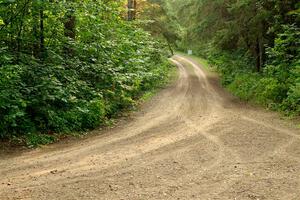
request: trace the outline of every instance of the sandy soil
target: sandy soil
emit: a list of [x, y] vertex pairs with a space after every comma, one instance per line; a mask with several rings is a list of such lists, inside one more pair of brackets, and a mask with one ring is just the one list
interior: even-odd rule
[[57, 200], [66, 200], [105, 199], [109, 200], [184, 199], [189, 200], [194, 199], [207, 200], [211, 199], [228, 200], [267, 200], [300, 200], [300, 131], [287, 122], [280, 119], [278, 114], [248, 105], [240, 102], [219, 86], [216, 76], [206, 71], [198, 64], [189, 58], [181, 56], [176, 56], [171, 60], [178, 66], [179, 78], [177, 82], [162, 91], [149, 102], [129, 120], [110, 130], [98, 131], [93, 136], [83, 140], [57, 144], [30, 151], [26, 151], [17, 155], [1, 155], [0, 166], [0, 200], [16, 199]]

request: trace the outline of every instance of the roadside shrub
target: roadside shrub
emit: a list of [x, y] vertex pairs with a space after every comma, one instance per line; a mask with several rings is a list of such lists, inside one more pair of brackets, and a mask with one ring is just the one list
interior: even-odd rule
[[7, 65], [0, 68], [0, 78], [1, 76], [0, 83], [0, 137], [11, 137], [16, 134], [23, 132], [27, 132], [32, 131], [35, 129], [32, 123], [26, 110], [28, 102], [26, 100], [23, 96], [21, 92], [24, 87], [21, 77], [23, 72], [22, 67], [18, 65]]
[[239, 97], [244, 100], [250, 100], [256, 95], [255, 92], [255, 91], [257, 87], [258, 76], [254, 74], [237, 74], [236, 77], [233, 77], [233, 81], [229, 84], [227, 86], [229, 90], [230, 91], [235, 95]]
[[287, 99], [283, 102], [282, 107], [283, 110], [288, 111], [292, 114], [295, 114], [300, 113], [300, 83], [297, 83], [296, 86], [292, 87], [288, 94], [288, 95]]
[[261, 104], [263, 105], [270, 106], [273, 104], [277, 104], [282, 102], [286, 97], [286, 88], [284, 84], [280, 83], [277, 79], [269, 77], [264, 77], [260, 79], [259, 78], [255, 91], [255, 95], [254, 97], [256, 102]]
[[292, 73], [294, 81], [294, 85], [292, 86], [288, 92], [287, 98], [284, 100], [281, 106], [281, 109], [289, 113], [289, 114], [296, 115], [300, 113], [300, 65], [298, 65]]

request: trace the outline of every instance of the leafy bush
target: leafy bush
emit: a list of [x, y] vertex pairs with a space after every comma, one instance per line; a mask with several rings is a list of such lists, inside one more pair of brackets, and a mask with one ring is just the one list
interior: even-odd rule
[[237, 74], [233, 79], [230, 84], [227, 85], [228, 89], [234, 94], [244, 100], [250, 101], [256, 94], [254, 93], [256, 89], [257, 85], [258, 78], [257, 75], [248, 73], [250, 74]]
[[291, 115], [292, 114], [296, 115], [300, 113], [300, 65], [298, 65], [293, 72], [293, 75], [296, 77], [293, 85], [288, 92], [288, 96], [287, 97], [283, 102], [281, 106], [282, 110], [288, 111]]

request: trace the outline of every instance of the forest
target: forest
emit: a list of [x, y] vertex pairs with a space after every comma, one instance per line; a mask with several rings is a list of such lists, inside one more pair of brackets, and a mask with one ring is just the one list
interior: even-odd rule
[[180, 24], [180, 29], [176, 29], [180, 38], [175, 44], [179, 50], [184, 51], [191, 49], [198, 55], [208, 60], [212, 67], [220, 73], [223, 85], [234, 94], [244, 100], [265, 106], [270, 109], [281, 111], [290, 116], [299, 116], [300, 112], [300, 3], [296, 0], [219, 0], [215, 1], [203, 0], [170, 0], [165, 7], [168, 11], [168, 14], [172, 20], [173, 24]]
[[172, 68], [167, 58], [177, 51], [193, 50], [195, 54], [208, 60], [211, 66], [221, 75], [222, 83], [230, 91], [241, 99], [263, 105], [270, 109], [281, 111], [290, 116], [300, 116], [300, 3], [296, 0], [215, 0], [130, 0], [126, 1], [106, 0], [63, 0], [0, 0], [0, 139], [33, 146], [52, 142], [63, 135], [90, 130], [107, 124], [121, 112], [135, 106], [144, 94], [167, 83]]

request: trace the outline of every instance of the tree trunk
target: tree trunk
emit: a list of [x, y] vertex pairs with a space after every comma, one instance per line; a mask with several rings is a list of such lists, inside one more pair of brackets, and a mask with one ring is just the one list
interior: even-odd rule
[[174, 53], [173, 49], [169, 41], [167, 41], [168, 46], [171, 53], [171, 57], [172, 55], [173, 57]]
[[40, 35], [39, 33], [40, 39], [39, 37], [40, 41], [40, 53], [39, 51], [40, 57], [39, 55], [40, 59], [43, 59], [45, 55], [45, 44], [44, 29], [44, 10], [42, 7], [40, 10]]
[[69, 42], [69, 41], [74, 40], [75, 40], [76, 36], [76, 19], [73, 8], [72, 7], [68, 9], [71, 11], [68, 11], [65, 17], [64, 28], [64, 34], [68, 40], [64, 47], [66, 55], [73, 55], [74, 53], [72, 48]]
[[67, 39], [72, 39], [74, 40], [76, 36], [75, 27], [75, 22], [76, 20], [74, 15], [72, 14], [74, 13], [68, 13], [66, 17], [66, 20], [64, 24], [65, 31], [64, 32], [65, 36], [69, 38]]
[[259, 45], [259, 49], [260, 55], [259, 54], [260, 62], [260, 70], [262, 69], [265, 62], [265, 49], [263, 41], [263, 39], [260, 39]]
[[136, 6], [137, 8], [136, 0], [128, 0], [128, 21], [131, 21], [136, 19]]
[[255, 51], [256, 63], [256, 71], [259, 72], [260, 72], [261, 68], [261, 61], [260, 54], [261, 56], [260, 49], [260, 43], [259, 38], [257, 38], [256, 43]]
[[17, 40], [16, 38], [17, 44], [17, 60], [19, 63], [20, 59], [21, 47], [22, 44], [20, 43], [22, 42], [21, 39], [23, 27], [23, 21], [21, 21], [19, 29], [17, 35]]
[[37, 58], [39, 57], [40, 48], [39, 41], [39, 36], [38, 29], [39, 19], [37, 11], [36, 12], [37, 8], [36, 5], [34, 5], [32, 13], [33, 23], [33, 32], [34, 42], [32, 46], [32, 52], [34, 57]]
[[[10, 24], [10, 29], [13, 30], [14, 23], [13, 21], [13, 17], [14, 13], [13, 6], [11, 5], [9, 5], [10, 11], [10, 22], [9, 26]], [[9, 34], [10, 41], [9, 42], [9, 48], [12, 50], [10, 51], [14, 51], [14, 42], [13, 31], [10, 31]]]

